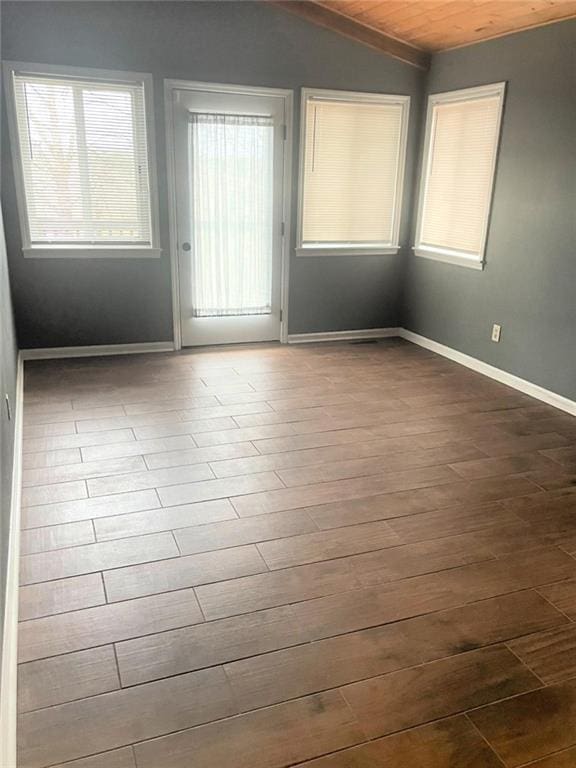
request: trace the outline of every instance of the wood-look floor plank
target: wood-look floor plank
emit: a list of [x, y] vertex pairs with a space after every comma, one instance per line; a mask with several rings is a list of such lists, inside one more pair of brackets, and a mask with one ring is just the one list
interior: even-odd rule
[[270, 491], [284, 487], [276, 474], [269, 472], [231, 478], [208, 480], [159, 488], [158, 493], [163, 506], [167, 507], [172, 506], [234, 496], [241, 494], [254, 494], [260, 492]]
[[472, 480], [503, 475], [523, 473], [536, 470], [551, 470], [558, 469], [553, 461], [537, 453], [526, 453], [509, 456], [460, 461], [451, 465], [455, 472], [465, 479]]
[[471, 720], [500, 757], [508, 768], [515, 768], [556, 752], [576, 745], [576, 679], [567, 682], [551, 686], [484, 707], [469, 714]]
[[196, 590], [203, 612], [207, 619], [221, 618], [311, 599], [323, 595], [329, 595], [357, 588], [358, 583], [353, 575], [349, 565], [345, 560], [335, 560], [240, 578], [223, 582], [199, 586]]
[[392, 457], [388, 457], [384, 460], [380, 457], [376, 457], [364, 459], [351, 459], [326, 463], [306, 468], [288, 469], [280, 469], [277, 473], [287, 487], [299, 486], [322, 482], [330, 482], [335, 480], [389, 473], [394, 475], [417, 468], [448, 464], [457, 458], [468, 459], [479, 459], [482, 455], [474, 446], [442, 446], [442, 447], [399, 453]]
[[87, 446], [80, 449], [82, 457], [85, 462], [106, 460], [134, 456], [143, 456], [152, 453], [167, 451], [183, 450], [195, 447], [193, 439], [190, 435], [178, 435], [173, 437], [161, 438], [154, 440], [136, 440], [100, 445]]
[[118, 689], [120, 685], [113, 646], [104, 647], [77, 652], [22, 664], [18, 668], [18, 712], [25, 712], [56, 705]]
[[279, 703], [284, 701], [396, 670], [419, 663], [419, 653], [407, 644], [399, 625], [391, 625], [384, 627], [345, 635], [278, 651], [226, 664], [225, 670], [241, 710], [246, 711]]
[[[291, 511], [248, 518], [230, 520], [183, 528], [173, 531], [181, 553], [185, 555], [261, 542], [274, 539], [286, 542], [286, 538], [300, 534], [309, 534], [318, 530], [316, 526], [304, 510], [289, 510]], [[264, 551], [260, 549], [261, 554], [270, 568], [270, 565]], [[217, 502], [205, 502], [208, 504]]]
[[[287, 535], [272, 541], [263, 541], [258, 544], [258, 549], [270, 570], [285, 568], [376, 550], [397, 546], [401, 541], [384, 520], [345, 528], [311, 532], [291, 536]], [[262, 517], [266, 518], [271, 516], [264, 515], [253, 518], [244, 518], [242, 522], [257, 523]], [[297, 514], [302, 512], [295, 510], [291, 512]], [[275, 513], [281, 515], [287, 513]]]
[[177, 485], [188, 482], [193, 483], [212, 479], [214, 476], [208, 465], [204, 463], [180, 467], [157, 470], [146, 470], [122, 475], [103, 477], [88, 480], [87, 484], [90, 497], [94, 497], [119, 493], [123, 493], [154, 488], [162, 488], [173, 485]]
[[60, 422], [89, 420], [103, 418], [121, 417], [125, 415], [124, 407], [120, 405], [108, 406], [95, 407], [87, 409], [75, 409], [67, 412], [63, 412], [57, 409], [38, 412], [29, 412], [28, 409], [24, 417], [24, 424], [47, 424]]
[[235, 417], [250, 414], [254, 414], [267, 413], [272, 411], [271, 405], [266, 402], [262, 401], [250, 403], [223, 405], [219, 404], [214, 406], [201, 408], [195, 408], [187, 409], [182, 411], [182, 417], [184, 421], [191, 421], [199, 419], [213, 418], [227, 416]]
[[[184, 450], [176, 450], [150, 454], [145, 457], [146, 464], [150, 470], [162, 469], [206, 462], [218, 462], [222, 460], [235, 460], [244, 457], [257, 457], [258, 452], [251, 442], [241, 442], [221, 445], [210, 446], [206, 448], [188, 448]], [[217, 477], [222, 476], [215, 473]]]
[[451, 718], [417, 728], [406, 732], [382, 738], [301, 764], [301, 768], [495, 768], [502, 768], [502, 763], [476, 730], [464, 716], [459, 715]]
[[193, 764], [207, 768], [220, 768], [233, 765], [237, 768], [280, 768], [359, 743], [365, 738], [359, 726], [339, 692], [329, 692], [282, 704], [137, 745], [135, 749], [138, 768], [187, 768]]
[[141, 456], [130, 456], [122, 459], [104, 459], [100, 461], [92, 461], [34, 469], [25, 469], [22, 474], [22, 488], [40, 485], [48, 485], [52, 483], [66, 483], [75, 480], [87, 480], [91, 478], [112, 475], [121, 475], [147, 468]]
[[121, 429], [105, 432], [81, 434], [71, 433], [66, 435], [56, 436], [50, 436], [35, 438], [28, 438], [23, 441], [23, 454], [42, 451], [47, 452], [61, 450], [77, 450], [84, 447], [111, 444], [135, 442], [134, 432], [130, 429]]
[[[490, 427], [498, 426], [509, 423], [525, 423], [527, 418], [515, 411], [497, 411], [490, 413], [478, 413], [464, 414], [432, 418], [425, 418], [421, 420], [393, 422], [374, 426], [371, 431], [376, 435], [382, 437], [393, 437], [444, 431], [456, 428], [458, 431], [476, 428], [486, 433], [483, 438], [487, 441], [492, 439], [493, 431]], [[477, 442], [477, 447], [484, 452], [483, 444]]]
[[204, 620], [193, 590], [187, 589], [120, 603], [99, 606], [21, 622], [19, 626], [19, 661], [23, 662], [95, 647], [135, 637], [199, 623]]
[[[233, 496], [231, 500], [237, 512], [241, 517], [306, 507], [346, 499], [362, 498], [367, 496], [419, 488], [428, 488], [436, 484], [450, 484], [456, 475], [448, 468], [442, 466], [395, 473], [391, 475], [376, 475], [305, 486], [257, 492], [242, 496]], [[245, 479], [256, 476], [249, 475]]]
[[82, 421], [76, 423], [76, 431], [80, 434], [95, 432], [103, 432], [117, 429], [143, 427], [158, 425], [178, 423], [183, 421], [183, 414], [180, 410], [160, 413], [148, 413], [128, 416], [124, 415], [109, 418], [93, 419]]
[[172, 411], [173, 410], [180, 411], [192, 408], [201, 408], [215, 406], [220, 404], [214, 395], [209, 395], [205, 396], [199, 395], [194, 397], [169, 399], [159, 399], [147, 400], [124, 404], [124, 410], [127, 415], [133, 415], [152, 412]]
[[478, 506], [457, 506], [427, 511], [419, 514], [403, 516], [388, 521], [390, 526], [404, 542], [413, 542], [422, 541], [438, 537], [449, 536], [479, 530], [486, 527], [508, 525], [521, 522], [517, 515], [497, 502]]
[[23, 440], [26, 441], [30, 439], [43, 438], [76, 434], [76, 426], [74, 421], [67, 421], [53, 424], [34, 425], [30, 425], [23, 427]]
[[361, 725], [370, 738], [374, 738], [415, 726], [433, 720], [448, 716], [540, 687], [540, 681], [508, 650], [501, 646], [493, 646], [450, 658], [432, 662], [416, 668], [404, 670], [346, 686], [341, 691]]
[[[399, 448], [396, 441], [373, 440], [365, 442], [337, 444], [318, 448], [311, 448], [258, 455], [247, 458], [211, 462], [211, 467], [218, 478], [263, 471], [272, 471], [280, 469], [303, 467], [307, 468], [318, 464], [378, 456], [384, 456], [388, 457], [398, 452]], [[387, 467], [386, 462], [381, 463]]]
[[[48, 413], [53, 412], [61, 413], [67, 411], [69, 412], [73, 410], [72, 400], [53, 401], [33, 402], [30, 398], [28, 389], [28, 385], [24, 394], [24, 400], [27, 412], [30, 414]], [[27, 380], [26, 385], [30, 384]]]
[[[352, 569], [359, 583], [366, 586], [395, 581], [427, 573], [433, 573], [456, 567], [478, 562], [492, 560], [495, 556], [483, 542], [478, 542], [474, 534], [461, 535], [397, 546], [357, 555], [348, 559]], [[346, 535], [350, 528], [338, 529]]]
[[559, 610], [566, 614], [571, 620], [576, 621], [576, 580], [571, 579], [539, 588], [539, 592]]
[[[96, 696], [19, 715], [19, 767], [24, 768], [39, 768], [122, 746], [232, 715], [237, 711], [226, 678], [221, 668], [217, 667]], [[79, 721], [83, 727], [76, 727]]]
[[481, 450], [489, 456], [502, 458], [545, 449], [564, 446], [568, 444], [568, 440], [563, 436], [556, 432], [515, 437], [513, 436], [500, 440], [494, 440], [486, 441], [476, 440], [475, 445]]
[[42, 505], [22, 510], [22, 528], [33, 528], [60, 524], [83, 520], [87, 520], [145, 510], [150, 510], [160, 506], [159, 498], [154, 489], [129, 493], [116, 494], [103, 497]]
[[259, 452], [263, 454], [298, 451], [306, 449], [319, 448], [330, 446], [344, 445], [350, 443], [374, 441], [376, 437], [369, 429], [346, 429], [330, 431], [324, 433], [308, 435], [293, 435], [294, 429], [283, 433], [289, 436], [275, 435], [264, 435], [252, 437]]
[[246, 430], [240, 430], [232, 417], [220, 417], [212, 419], [206, 419], [138, 427], [133, 430], [137, 440], [142, 440], [165, 437], [175, 435], [188, 434], [193, 436], [196, 443], [199, 447], [204, 447], [236, 442], [244, 442], [252, 440], [251, 434], [258, 435], [263, 430], [270, 431], [274, 434], [286, 434], [292, 432], [291, 426], [282, 424]]
[[52, 768], [136, 768], [136, 764], [132, 747], [124, 747], [117, 750], [114, 750], [84, 758], [67, 762], [64, 764], [59, 764]]
[[326, 415], [324, 408], [320, 407], [304, 407], [291, 410], [279, 411], [272, 411], [261, 413], [234, 416], [234, 419], [240, 428], [262, 426], [281, 423], [288, 423], [307, 420], [321, 417]]
[[22, 488], [22, 504], [23, 508], [56, 503], [83, 499], [87, 498], [88, 494], [87, 487], [85, 481], [74, 481], [43, 485], [39, 485]]
[[551, 683], [560, 682], [576, 676], [576, 625], [573, 624], [543, 632], [539, 632], [528, 637], [515, 640], [508, 645], [512, 650], [544, 683]]
[[135, 512], [99, 518], [93, 521], [98, 541], [186, 528], [188, 526], [206, 526], [210, 524], [237, 518], [236, 512], [230, 502], [226, 499], [219, 499], [166, 508], [151, 509], [141, 512]]
[[86, 520], [59, 525], [25, 530], [21, 532], [20, 541], [20, 556], [24, 555], [93, 543], [95, 542], [94, 530], [91, 521]]
[[[541, 453], [545, 456], [567, 467], [574, 468], [576, 464], [576, 446], [570, 444], [570, 446], [552, 449], [543, 450]], [[576, 424], [572, 423], [575, 428]]]
[[331, 405], [336, 405], [344, 403], [353, 403], [351, 394], [347, 392], [332, 393], [328, 392], [316, 396], [302, 397], [286, 397], [269, 399], [269, 402], [274, 409], [278, 411], [289, 410], [302, 407], [313, 407], [320, 406], [324, 408]]
[[[231, 579], [237, 579], [266, 571], [267, 567], [254, 545], [243, 546], [185, 556], [154, 562], [147, 562], [143, 565], [120, 568], [104, 572], [104, 578], [107, 596], [110, 602], [129, 599]], [[133, 538], [109, 542], [114, 545], [117, 541], [132, 542]]]
[[177, 557], [180, 553], [173, 537], [169, 532], [97, 543], [23, 556], [20, 562], [20, 576], [21, 584], [29, 584], [99, 571], [109, 568], [118, 568], [135, 564]]
[[474, 531], [474, 536], [479, 545], [484, 546], [498, 557], [516, 553], [523, 550], [538, 549], [557, 542], [552, 538], [536, 530], [530, 525], [523, 522], [515, 522], [508, 524], [491, 526]]
[[530, 762], [529, 768], [573, 768], [576, 763], [576, 747], [553, 754], [535, 762]]
[[426, 493], [418, 490], [378, 495], [362, 498], [307, 507], [306, 512], [320, 529], [330, 529], [408, 515], [420, 512], [428, 511], [433, 507], [426, 497]]
[[305, 631], [295, 622], [290, 605], [215, 621], [117, 643], [116, 650], [122, 683], [126, 686], [183, 673], [248, 657], [255, 656], [307, 641]]
[[542, 490], [520, 499], [509, 499], [504, 502], [505, 506], [513, 511], [522, 519], [530, 523], [537, 523], [545, 519], [554, 517], [559, 514], [576, 510], [576, 494], [562, 491], [547, 493]]
[[490, 478], [447, 485], [443, 485], [434, 489], [430, 488], [430, 500], [438, 507], [449, 506], [459, 504], [479, 504], [491, 501], [496, 501], [519, 496], [525, 496], [535, 492], [540, 489], [536, 484], [525, 479], [512, 476], [503, 478]]
[[22, 464], [23, 470], [46, 468], [77, 463], [82, 461], [82, 456], [79, 448], [70, 448], [51, 451], [44, 451], [33, 453], [24, 453], [22, 457]]
[[400, 624], [408, 644], [418, 648], [422, 661], [429, 661], [473, 650], [484, 646], [507, 641], [537, 632], [568, 625], [565, 617], [532, 589], [482, 600], [456, 608], [432, 613], [406, 620]]
[[106, 602], [102, 577], [99, 573], [85, 575], [19, 587], [19, 620], [23, 621], [40, 617], [97, 606]]

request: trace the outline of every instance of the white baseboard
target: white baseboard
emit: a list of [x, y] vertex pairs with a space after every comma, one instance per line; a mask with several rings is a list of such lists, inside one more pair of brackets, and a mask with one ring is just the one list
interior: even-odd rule
[[288, 335], [287, 340], [289, 344], [306, 343], [329, 342], [396, 337], [400, 335], [400, 328], [386, 328], [344, 331], [336, 331], [315, 333], [293, 334]]
[[576, 401], [572, 400], [473, 357], [428, 338], [402, 328], [398, 333], [402, 338], [437, 353], [458, 363], [515, 389], [543, 402], [576, 417]]
[[104, 345], [27, 349], [21, 350], [22, 360], [38, 360], [117, 355], [136, 354], [174, 351], [174, 342], [150, 342], [148, 343], [138, 343], [111, 345]]
[[23, 359], [19, 354], [17, 373], [16, 400], [14, 406], [14, 452], [12, 478], [8, 556], [6, 586], [6, 596], [1, 653], [0, 690], [0, 767], [5, 768], [16, 768], [16, 729], [17, 707], [17, 640], [20, 531], [21, 468], [22, 445], [23, 397]]

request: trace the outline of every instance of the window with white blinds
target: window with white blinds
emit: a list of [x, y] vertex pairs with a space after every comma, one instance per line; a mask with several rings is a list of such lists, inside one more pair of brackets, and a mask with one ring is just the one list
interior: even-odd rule
[[13, 69], [12, 74], [15, 135], [20, 163], [21, 198], [24, 247], [25, 251], [56, 249], [66, 255], [68, 249], [103, 250], [123, 256], [131, 249], [138, 251], [157, 248], [156, 235], [151, 200], [151, 176], [149, 164], [147, 113], [147, 80], [118, 74], [118, 80], [90, 76], [90, 70], [71, 74]]
[[498, 146], [504, 90], [504, 83], [431, 96], [429, 100], [417, 236], [415, 250], [417, 254], [450, 262], [481, 268], [483, 263]]
[[339, 253], [376, 253], [397, 252], [399, 241], [399, 228], [409, 103], [409, 97], [320, 91], [304, 88], [302, 107], [302, 140], [299, 255], [311, 255]]

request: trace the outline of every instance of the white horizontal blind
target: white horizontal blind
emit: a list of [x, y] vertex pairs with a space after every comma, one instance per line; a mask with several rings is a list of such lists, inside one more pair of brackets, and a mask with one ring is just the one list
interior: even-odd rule
[[302, 222], [302, 245], [324, 244], [361, 245], [393, 245], [398, 192], [399, 168], [401, 159], [403, 105], [399, 103], [373, 103], [320, 99], [309, 99], [306, 104], [306, 117]]
[[501, 97], [496, 94], [483, 97], [436, 104], [432, 107], [430, 135], [420, 229], [420, 246], [446, 249], [481, 260], [492, 189], [494, 163], [497, 150]]
[[14, 84], [16, 113], [29, 231], [30, 244], [137, 245], [150, 246], [152, 237], [146, 127], [143, 83], [101, 82], [71, 78], [14, 73]]

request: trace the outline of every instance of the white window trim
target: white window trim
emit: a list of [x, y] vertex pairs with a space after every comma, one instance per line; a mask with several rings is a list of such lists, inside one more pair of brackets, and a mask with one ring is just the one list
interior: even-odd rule
[[[428, 97], [425, 134], [420, 185], [415, 243], [413, 250], [416, 256], [482, 271], [485, 265], [485, 255], [491, 211], [494, 193], [495, 179], [500, 143], [502, 118], [506, 81], [487, 85], [434, 94]], [[422, 244], [421, 239], [422, 215], [427, 188], [431, 159], [431, 144], [433, 129], [433, 109], [438, 104], [455, 103], [461, 101], [469, 101], [476, 98], [484, 98], [490, 96], [499, 97], [499, 105], [496, 130], [497, 140], [491, 171], [491, 188], [484, 219], [482, 241], [479, 255], [446, 248], [436, 247]]]
[[[301, 88], [298, 202], [296, 255], [299, 257], [375, 255], [394, 255], [400, 250], [399, 237], [402, 208], [409, 118], [410, 96], [308, 88]], [[393, 233], [392, 242], [388, 245], [365, 246], [340, 244], [336, 245], [321, 244], [304, 246], [302, 237], [303, 223], [304, 171], [305, 159], [306, 113], [307, 102], [310, 98], [382, 104], [396, 104], [402, 106], [402, 123], [400, 140], [396, 195], [393, 217]]]
[[[159, 233], [158, 192], [156, 163], [153, 86], [152, 74], [124, 71], [120, 71], [8, 61], [3, 64], [10, 142], [23, 254], [25, 258], [157, 258], [161, 256]], [[144, 246], [127, 244], [111, 245], [104, 244], [88, 245], [71, 244], [35, 245], [31, 244], [18, 131], [13, 77], [16, 72], [41, 75], [56, 75], [97, 80], [99, 82], [142, 82], [144, 86], [144, 94], [150, 198], [151, 246]]]

